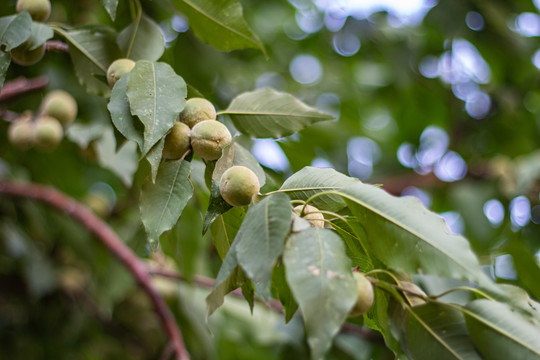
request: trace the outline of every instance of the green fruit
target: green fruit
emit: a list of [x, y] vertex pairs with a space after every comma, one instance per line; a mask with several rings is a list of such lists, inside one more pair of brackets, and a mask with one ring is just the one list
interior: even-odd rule
[[130, 59], [124, 58], [122, 59], [118, 59], [113, 62], [109, 67], [107, 71], [107, 80], [110, 87], [113, 87], [116, 82], [120, 79], [122, 75], [131, 71], [135, 67], [135, 62]]
[[21, 118], [10, 124], [8, 131], [8, 138], [11, 143], [16, 147], [22, 150], [30, 148], [34, 143], [35, 138], [34, 133], [34, 123], [30, 119], [26, 118]]
[[61, 90], [54, 90], [46, 95], [43, 101], [41, 108], [41, 113], [55, 118], [61, 123], [65, 125], [71, 123], [75, 118], [77, 114], [78, 109], [77, 104], [75, 100], [70, 94], [65, 91]]
[[353, 276], [356, 282], [357, 292], [357, 298], [355, 304], [348, 315], [351, 317], [359, 316], [365, 313], [370, 309], [373, 304], [374, 300], [374, 295], [373, 288], [370, 281], [362, 274], [357, 271], [353, 272]]
[[167, 136], [166, 135], [163, 151], [163, 157], [167, 159], [178, 159], [182, 157], [190, 147], [190, 128], [185, 124], [177, 121]]
[[[304, 205], [298, 205], [293, 209], [297, 215], [301, 216], [310, 223], [312, 227], [324, 228], [325, 223], [324, 219], [324, 215], [320, 212], [318, 208], [310, 205], [306, 205], [304, 209]], [[303, 212], [302, 214], [302, 210], [304, 210]]]
[[83, 200], [86, 206], [92, 210], [95, 214], [101, 217], [106, 217], [110, 215], [111, 211], [111, 205], [109, 199], [105, 196], [101, 194], [97, 193], [90, 193]]
[[242, 166], [233, 166], [225, 171], [221, 176], [219, 188], [221, 196], [229, 205], [236, 206], [242, 206], [249, 205], [253, 198], [259, 191], [260, 187], [258, 179], [255, 173], [249, 168]]
[[198, 123], [205, 120], [216, 120], [216, 112], [214, 107], [212, 103], [207, 100], [203, 98], [191, 98], [188, 99], [184, 108], [179, 115], [179, 120], [188, 125], [191, 129]]
[[33, 50], [29, 50], [29, 43], [24, 43], [19, 46], [15, 48], [10, 51], [11, 58], [13, 62], [19, 65], [25, 66], [29, 66], [35, 64], [40, 61], [43, 57], [45, 52], [45, 47], [42, 45]]
[[49, 0], [18, 0], [16, 4], [16, 9], [18, 13], [24, 11], [28, 11], [34, 21], [41, 22], [45, 21], [49, 17], [51, 10], [51, 4]]
[[37, 147], [43, 150], [52, 150], [56, 148], [61, 141], [63, 137], [63, 129], [61, 124], [56, 118], [45, 115], [42, 115], [35, 123], [35, 143]]
[[221, 156], [223, 149], [231, 143], [232, 139], [230, 132], [224, 124], [214, 120], [205, 120], [195, 125], [191, 131], [191, 144], [194, 152], [203, 159], [208, 160], [217, 160]]

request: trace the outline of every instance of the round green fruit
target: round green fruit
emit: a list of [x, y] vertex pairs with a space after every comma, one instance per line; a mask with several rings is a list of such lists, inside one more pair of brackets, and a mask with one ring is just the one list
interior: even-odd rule
[[245, 206], [250, 204], [253, 198], [259, 191], [260, 187], [258, 179], [255, 173], [249, 168], [242, 166], [233, 166], [225, 171], [221, 176], [219, 188], [221, 196], [229, 205], [236, 206]]
[[61, 123], [65, 125], [71, 123], [75, 118], [77, 114], [78, 109], [77, 104], [75, 100], [70, 94], [65, 91], [61, 90], [54, 90], [46, 95], [43, 101], [41, 108], [41, 113], [55, 118]]
[[24, 43], [19, 46], [15, 48], [10, 51], [11, 58], [13, 62], [19, 65], [26, 66], [34, 65], [42, 59], [45, 53], [45, 49], [44, 44], [32, 50], [29, 49], [29, 45], [26, 43]]
[[[303, 206], [305, 205], [299, 205], [293, 208], [294, 212], [299, 216], [302, 217], [310, 223], [312, 227], [324, 228], [325, 223], [323, 214], [319, 210], [319, 209], [313, 206], [309, 205]], [[302, 214], [302, 210], [304, 210], [303, 212]]]
[[118, 59], [113, 62], [109, 67], [107, 71], [107, 80], [110, 87], [113, 87], [116, 82], [121, 78], [121, 76], [129, 72], [134, 68], [135, 64], [133, 60], [125, 58], [121, 58], [123, 59]]
[[203, 159], [208, 160], [217, 160], [221, 156], [223, 149], [231, 143], [232, 139], [230, 132], [225, 125], [215, 120], [206, 120], [196, 124], [191, 131], [191, 144], [194, 152]]
[[198, 123], [205, 120], [216, 120], [216, 112], [214, 107], [212, 103], [207, 100], [203, 98], [191, 98], [188, 99], [184, 108], [179, 115], [179, 120], [188, 125], [191, 129]]
[[163, 151], [163, 157], [167, 159], [178, 159], [182, 157], [190, 147], [190, 128], [185, 124], [177, 121], [167, 136], [166, 135]]
[[30, 148], [34, 143], [35, 138], [34, 133], [34, 123], [30, 119], [26, 118], [21, 118], [10, 124], [8, 131], [8, 138], [10, 142], [16, 147], [22, 150]]
[[59, 144], [63, 137], [63, 129], [61, 124], [56, 118], [45, 115], [42, 115], [35, 123], [35, 143], [37, 147], [43, 150], [52, 150], [56, 148]]
[[374, 295], [373, 288], [371, 283], [364, 275], [356, 271], [352, 273], [356, 283], [357, 293], [357, 298], [355, 304], [351, 310], [349, 314], [350, 317], [354, 317], [359, 316], [365, 313], [370, 309], [373, 304], [374, 300]]
[[24, 11], [28, 11], [34, 21], [41, 22], [47, 20], [51, 12], [51, 5], [50, 0], [18, 0], [16, 4], [16, 9], [18, 13]]

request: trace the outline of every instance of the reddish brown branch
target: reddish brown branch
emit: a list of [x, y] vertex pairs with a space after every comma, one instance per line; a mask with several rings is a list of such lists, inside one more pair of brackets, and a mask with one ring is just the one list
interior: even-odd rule
[[40, 90], [44, 88], [48, 85], [49, 81], [48, 77], [43, 75], [32, 79], [28, 79], [21, 77], [5, 83], [0, 92], [0, 102], [8, 100], [22, 94], [33, 91]]
[[87, 208], [73, 199], [53, 188], [34, 184], [26, 184], [7, 181], [0, 181], [0, 194], [5, 194], [17, 197], [23, 197], [43, 202], [64, 212], [79, 222], [99, 239], [104, 246], [121, 261], [126, 268], [130, 271], [140, 286], [150, 298], [156, 312], [160, 318], [163, 326], [175, 351], [177, 360], [190, 360], [184, 345], [181, 333], [176, 324], [174, 317], [164, 301], [153, 287], [145, 265], [122, 241], [109, 226]]
[[47, 41], [45, 44], [45, 48], [47, 52], [51, 51], [56, 52], [67, 53], [69, 52], [69, 48], [67, 44], [63, 42], [59, 41]]

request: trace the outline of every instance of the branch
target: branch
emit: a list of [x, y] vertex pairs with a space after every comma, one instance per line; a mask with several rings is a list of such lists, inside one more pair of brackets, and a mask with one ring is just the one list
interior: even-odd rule
[[114, 232], [109, 226], [87, 208], [73, 199], [53, 188], [30, 183], [26, 184], [0, 180], [0, 193], [17, 197], [23, 197], [42, 202], [64, 212], [76, 220], [97, 237], [101, 242], [132, 274], [143, 291], [147, 293], [154, 307], [155, 311], [159, 316], [163, 326], [175, 351], [177, 360], [189, 360], [189, 356], [185, 348], [181, 333], [176, 324], [174, 317], [164, 301], [158, 293], [152, 286], [150, 277], [144, 264]]
[[8, 100], [22, 94], [36, 90], [40, 90], [44, 88], [48, 85], [49, 81], [47, 76], [43, 75], [36, 78], [31, 79], [27, 79], [23, 77], [20, 77], [14, 80], [5, 83], [0, 92], [0, 102]]
[[[384, 345], [384, 339], [377, 333], [369, 329], [350, 323], [344, 323], [341, 328], [341, 331], [344, 332], [356, 334], [365, 339], [372, 342]], [[147, 274], [154, 276], [159, 276], [179, 280], [186, 280], [183, 276], [174, 270], [162, 269], [148, 266], [147, 269]], [[193, 278], [193, 282], [199, 286], [207, 288], [213, 288], [215, 280], [203, 276], [195, 275]], [[283, 309], [281, 303], [275, 299], [270, 299], [266, 304], [268, 307], [278, 312], [283, 313]], [[244, 297], [240, 289], [234, 289], [230, 294], [243, 299]], [[256, 299], [260, 301], [262, 300]]]
[[59, 41], [46, 41], [45, 46], [45, 50], [48, 52], [52, 51], [53, 52], [69, 53], [69, 48], [67, 44], [63, 42]]

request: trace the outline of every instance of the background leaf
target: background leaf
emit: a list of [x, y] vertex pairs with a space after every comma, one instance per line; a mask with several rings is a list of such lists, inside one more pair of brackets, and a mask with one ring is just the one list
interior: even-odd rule
[[165, 43], [162, 32], [157, 24], [150, 18], [143, 14], [138, 17], [127, 27], [119, 33], [116, 40], [125, 57], [136, 61], [140, 60], [157, 61], [163, 54], [165, 47]]
[[193, 187], [189, 179], [191, 164], [184, 160], [176, 160], [172, 161], [165, 161], [160, 166], [155, 184], [148, 177], [145, 181], [142, 187], [140, 202], [139, 206], [141, 214], [142, 221], [146, 230], [151, 247], [155, 250], [158, 245], [159, 236], [164, 232], [171, 229], [176, 223], [188, 201], [191, 197], [193, 193]]
[[131, 142], [124, 143], [117, 152], [116, 149], [116, 142], [113, 131], [110, 127], [103, 134], [96, 144], [96, 150], [100, 165], [110, 170], [118, 176], [119, 176], [124, 184], [129, 187], [131, 186], [133, 179], [133, 175], [137, 169], [137, 156], [136, 145]]
[[5, 79], [7, 71], [11, 62], [11, 57], [9, 53], [7, 53], [0, 51], [0, 91], [3, 86]]
[[266, 88], [241, 94], [234, 98], [227, 109], [221, 112], [230, 116], [235, 126], [240, 132], [254, 137], [263, 138], [278, 138], [290, 135], [300, 130], [317, 122], [327, 120], [333, 119], [333, 116], [322, 112], [308, 106], [290, 94], [279, 92], [270, 88]]
[[473, 301], [466, 306], [465, 316], [467, 325], [474, 343], [485, 358], [497, 360], [510, 359], [520, 359], [531, 360], [540, 358], [540, 324], [538, 320], [524, 316], [506, 304], [483, 299]]
[[186, 15], [192, 28], [199, 39], [219, 50], [228, 51], [245, 48], [258, 48], [265, 53], [264, 47], [261, 41], [249, 28], [243, 17], [243, 12], [241, 4], [236, 0], [173, 0], [173, 3], [179, 11]]
[[185, 98], [187, 94], [186, 85], [183, 79], [175, 73], [173, 69], [167, 63], [154, 63], [142, 60], [137, 62], [134, 68], [129, 74], [127, 82], [127, 94], [130, 104], [132, 115], [137, 116], [143, 124], [145, 128], [144, 135], [144, 144], [142, 152], [144, 156], [172, 127], [178, 115], [185, 105]]
[[9, 51], [25, 42], [31, 34], [31, 27], [32, 21], [30, 15], [26, 10], [16, 15], [1, 17], [0, 20], [0, 44], [6, 46], [5, 50]]
[[356, 299], [356, 285], [351, 273], [350, 262], [346, 255], [342, 240], [331, 230], [312, 228], [293, 234], [288, 239], [284, 252], [283, 259], [286, 269], [286, 277], [292, 292], [301, 309], [312, 354], [312, 359], [322, 359], [330, 347], [333, 339], [345, 320]]
[[113, 21], [115, 20], [118, 3], [119, 0], [101, 0], [101, 2]]

